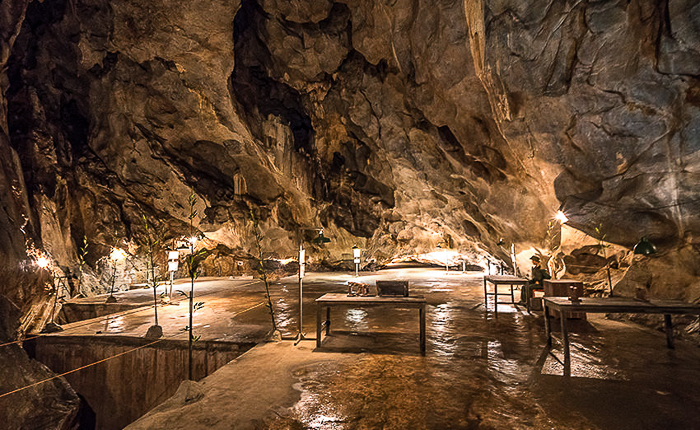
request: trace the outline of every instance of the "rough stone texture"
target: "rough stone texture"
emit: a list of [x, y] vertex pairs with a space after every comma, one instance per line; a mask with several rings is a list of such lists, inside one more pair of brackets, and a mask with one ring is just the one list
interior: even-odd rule
[[[143, 243], [143, 213], [166, 231], [167, 240], [188, 233], [189, 193], [197, 195], [195, 225], [206, 235], [205, 246], [229, 253], [212, 252], [208, 268], [229, 266], [257, 254], [250, 212], [258, 218], [266, 257], [291, 258], [302, 241], [311, 241], [318, 226], [334, 241], [324, 248], [310, 246], [313, 260], [339, 261], [354, 243], [365, 249], [365, 258], [383, 261], [398, 255], [427, 253], [441, 242], [478, 263], [485, 252], [509, 262], [507, 248], [496, 246], [499, 238], [516, 245], [521, 268], [533, 250], [548, 253], [548, 222], [561, 206], [574, 228], [624, 248], [615, 257], [627, 292], [651, 269], [672, 275], [654, 277], [654, 291], [667, 296], [697, 298], [698, 192], [700, 110], [698, 5], [693, 0], [571, 1], [537, 0], [468, 0], [324, 1], [230, 0], [188, 4], [166, 0], [64, 0], [48, 2], [4, 2], [2, 34], [2, 124], [1, 239], [11, 262], [23, 261], [27, 239], [50, 252], [59, 265], [76, 267], [76, 252], [84, 235], [90, 240], [89, 268], [103, 271], [102, 260], [116, 242]], [[622, 256], [644, 234], [661, 250], [652, 265]], [[10, 283], [2, 287], [25, 314], [40, 291]], [[602, 268], [595, 252], [573, 243], [569, 256], [586, 267], [574, 276]]]
[[[57, 378], [0, 398], [0, 421], [7, 430], [35, 429], [50, 429], [65, 430], [78, 428], [78, 415], [80, 400], [75, 392], [64, 378]], [[56, 376], [46, 366], [34, 360], [29, 359], [26, 353], [18, 344], [2, 345], [0, 352], [0, 395]]]

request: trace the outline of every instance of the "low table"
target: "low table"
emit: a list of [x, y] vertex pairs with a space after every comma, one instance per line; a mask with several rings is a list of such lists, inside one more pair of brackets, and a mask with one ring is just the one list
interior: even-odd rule
[[568, 314], [576, 312], [591, 313], [630, 313], [663, 314], [668, 348], [674, 348], [671, 318], [671, 314], [687, 314], [700, 315], [700, 304], [695, 304], [674, 300], [659, 300], [641, 301], [629, 298], [581, 298], [580, 302], [574, 303], [567, 298], [561, 297], [544, 297], [543, 302], [545, 321], [545, 330], [547, 338], [547, 345], [551, 346], [552, 342], [550, 310], [555, 310], [561, 313], [561, 333], [564, 352], [564, 376], [570, 376], [570, 366], [571, 362], [567, 323], [568, 319]]
[[[483, 281], [484, 291], [485, 309], [488, 310], [488, 296], [494, 296], [494, 311], [497, 315], [498, 310], [497, 305], [499, 304], [515, 304], [515, 300], [513, 290], [514, 285], [523, 285], [527, 284], [528, 280], [524, 278], [507, 275], [486, 275]], [[498, 285], [510, 285], [510, 293], [498, 293]], [[511, 300], [510, 302], [498, 302], [498, 296], [510, 296]], [[494, 284], [494, 291], [489, 293], [487, 287], [487, 282]]]
[[[330, 324], [331, 326], [330, 313], [331, 307], [336, 306], [366, 307], [369, 306], [391, 306], [399, 308], [419, 308], [420, 332], [420, 347], [421, 355], [425, 355], [426, 347], [426, 329], [425, 316], [426, 300], [424, 297], [412, 296], [407, 297], [401, 296], [356, 296], [350, 297], [343, 293], [328, 293], [315, 300], [317, 307], [317, 317], [316, 346], [320, 349], [322, 342], [322, 330], [325, 325], [326, 336], [330, 333]], [[323, 309], [326, 308], [326, 313], [325, 322], [323, 319]]]

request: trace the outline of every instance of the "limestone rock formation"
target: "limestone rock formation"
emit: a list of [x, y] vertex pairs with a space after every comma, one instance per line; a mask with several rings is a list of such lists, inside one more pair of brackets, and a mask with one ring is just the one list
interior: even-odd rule
[[[144, 237], [143, 214], [165, 231], [166, 241], [190, 234], [188, 198], [193, 191], [196, 197], [195, 225], [212, 255], [207, 267], [232, 267], [255, 256], [251, 212], [259, 221], [266, 258], [293, 257], [300, 243], [306, 243], [314, 260], [341, 261], [355, 243], [362, 247], [366, 261], [429, 253], [441, 242], [473, 263], [508, 259], [508, 245], [514, 242], [521, 268], [535, 250], [588, 268], [566, 276], [594, 276], [612, 257], [620, 292], [630, 292], [650, 278], [658, 295], [698, 299], [698, 190], [700, 114], [700, 6], [694, 0], [568, 1], [541, 0], [335, 1], [226, 0], [185, 3], [168, 0], [57, 0], [45, 3], [13, 0], [0, 4], [0, 107], [0, 253], [16, 281], [1, 284], [0, 289], [25, 315], [46, 299], [36, 271], [26, 264], [28, 245], [48, 251], [59, 266], [75, 267], [82, 237], [89, 240], [88, 269], [103, 273], [109, 249], [117, 243], [137, 250]], [[550, 222], [559, 208], [569, 217], [569, 225], [590, 236], [564, 245]], [[650, 238], [660, 250], [650, 261], [625, 255], [642, 235]], [[589, 241], [616, 244], [617, 252], [602, 257]], [[310, 243], [319, 227], [333, 241], [323, 248]]]

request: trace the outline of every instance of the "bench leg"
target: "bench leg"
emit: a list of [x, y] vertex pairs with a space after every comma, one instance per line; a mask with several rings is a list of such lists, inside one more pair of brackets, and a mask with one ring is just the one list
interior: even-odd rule
[[423, 305], [419, 308], [420, 328], [420, 345], [421, 355], [425, 356], [426, 352], [426, 322], [425, 320], [426, 316], [426, 312], [425, 305]]
[[671, 314], [664, 314], [664, 321], [665, 329], [667, 340], [667, 347], [674, 350], [673, 330], [671, 318]]
[[331, 314], [330, 306], [327, 306], [326, 311], [326, 320], [325, 322], [326, 336], [329, 335], [330, 331], [331, 320], [330, 319], [330, 312]]

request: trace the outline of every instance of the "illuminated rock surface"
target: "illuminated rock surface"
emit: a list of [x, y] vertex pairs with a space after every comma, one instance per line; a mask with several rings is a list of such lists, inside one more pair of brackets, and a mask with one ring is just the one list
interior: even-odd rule
[[[188, 4], [171, 0], [66, 0], [44, 1], [10, 0], [0, 3], [0, 260], [0, 293], [21, 309], [21, 333], [41, 328], [49, 317], [45, 277], [26, 262], [29, 245], [48, 252], [57, 266], [76, 272], [83, 237], [90, 243], [82, 284], [88, 294], [104, 291], [112, 273], [105, 258], [116, 243], [144, 243], [143, 214], [166, 231], [166, 240], [187, 234], [189, 192], [197, 196], [195, 224], [208, 238], [204, 245], [213, 252], [203, 266], [209, 275], [226, 275], [255, 266], [251, 210], [260, 221], [266, 257], [288, 258], [322, 226], [332, 243], [314, 250], [314, 260], [332, 264], [342, 261], [354, 243], [364, 248], [363, 261], [432, 252], [440, 242], [477, 264], [499, 259], [509, 263], [508, 246], [514, 242], [521, 268], [535, 249], [549, 255], [558, 244], [547, 225], [559, 207], [567, 214], [570, 226], [617, 246], [603, 251], [590, 238], [578, 237], [560, 257], [580, 277], [605, 290], [605, 263], [613, 266], [612, 279], [621, 295], [646, 287], [653, 295], [694, 301], [700, 298], [698, 275], [700, 132], [700, 6], [694, 0], [657, 0], [566, 2], [547, 0], [343, 1], [209, 0]], [[628, 252], [641, 236], [648, 236], [660, 250], [653, 259], [633, 258]]]

